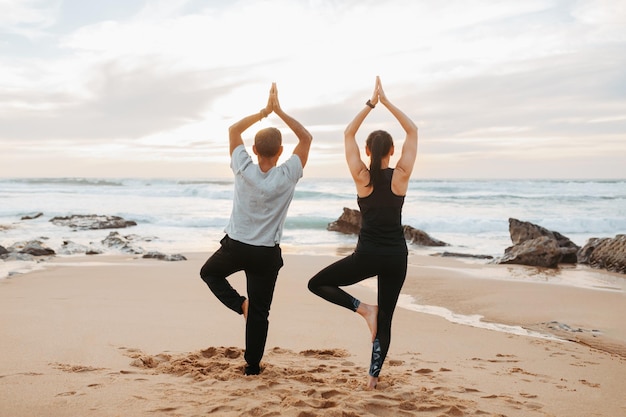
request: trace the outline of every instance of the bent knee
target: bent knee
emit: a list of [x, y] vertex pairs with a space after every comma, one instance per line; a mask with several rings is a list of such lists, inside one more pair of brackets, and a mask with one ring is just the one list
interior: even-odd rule
[[200, 271], [200, 277], [206, 284], [210, 286], [212, 282], [213, 282], [217, 279], [216, 275], [211, 272], [208, 268], [202, 268]]

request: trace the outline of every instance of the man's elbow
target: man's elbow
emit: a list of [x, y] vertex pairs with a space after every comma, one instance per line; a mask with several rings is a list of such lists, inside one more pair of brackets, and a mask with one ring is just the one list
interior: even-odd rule
[[233, 135], [241, 134], [240, 133], [238, 128], [237, 130], [237, 126], [235, 123], [228, 128], [229, 137], [233, 137]]
[[306, 129], [299, 136], [299, 141], [302, 143], [308, 144], [312, 143], [313, 137]]

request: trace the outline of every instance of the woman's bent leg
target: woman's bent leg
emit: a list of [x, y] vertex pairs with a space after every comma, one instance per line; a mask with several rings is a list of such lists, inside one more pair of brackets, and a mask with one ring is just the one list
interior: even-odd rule
[[354, 311], [359, 308], [360, 301], [340, 288], [339, 287], [352, 285], [372, 276], [374, 276], [358, 262], [356, 254], [352, 254], [324, 268], [309, 280], [308, 287], [311, 292], [332, 303]]

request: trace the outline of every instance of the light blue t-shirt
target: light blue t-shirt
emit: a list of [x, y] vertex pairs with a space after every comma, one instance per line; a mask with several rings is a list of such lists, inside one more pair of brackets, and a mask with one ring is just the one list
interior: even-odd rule
[[233, 206], [230, 219], [225, 230], [230, 238], [251, 245], [272, 247], [280, 243], [284, 223], [290, 203], [293, 197], [296, 184], [303, 174], [303, 168], [299, 157], [294, 154], [282, 164], [264, 173], [253, 161], [243, 145], [239, 145], [232, 153], [231, 162], [231, 168], [235, 174]]

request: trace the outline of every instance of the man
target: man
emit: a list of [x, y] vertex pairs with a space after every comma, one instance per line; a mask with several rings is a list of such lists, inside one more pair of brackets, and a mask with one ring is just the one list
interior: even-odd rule
[[[260, 363], [264, 352], [268, 329], [268, 318], [278, 272], [283, 265], [281, 250], [279, 245], [288, 208], [294, 194], [296, 183], [302, 176], [313, 137], [300, 123], [285, 113], [280, 107], [276, 86], [273, 82], [266, 107], [259, 112], [243, 118], [229, 128], [231, 167], [235, 175], [233, 206], [230, 219], [225, 229], [226, 234], [221, 241], [221, 247], [209, 258], [201, 269], [200, 274], [211, 290], [222, 303], [246, 319], [245, 375], [256, 375], [261, 372]], [[253, 150], [259, 164], [254, 164], [244, 145], [242, 133], [255, 123], [274, 112], [298, 137], [298, 143], [289, 159], [277, 167], [277, 162], [283, 150], [281, 132], [273, 127], [260, 130], [255, 136]], [[245, 272], [248, 298], [241, 295], [227, 282], [227, 277], [241, 270]]]

